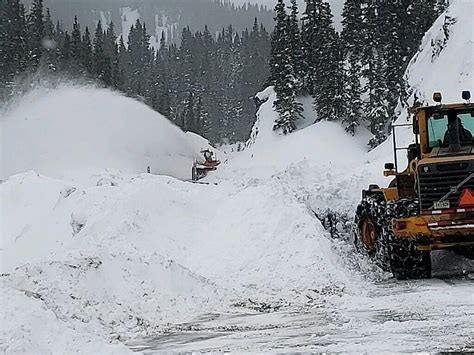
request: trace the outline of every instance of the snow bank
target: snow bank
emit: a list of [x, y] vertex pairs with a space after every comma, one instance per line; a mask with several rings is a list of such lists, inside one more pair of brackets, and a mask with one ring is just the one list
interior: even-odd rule
[[187, 135], [165, 118], [141, 103], [105, 89], [64, 86], [53, 90], [36, 90], [19, 99], [13, 106], [0, 117], [1, 149], [0, 179], [5, 179], [14, 174], [32, 170], [51, 177], [75, 180], [84, 180], [94, 173], [110, 169], [132, 174], [146, 172], [149, 165], [152, 173], [169, 175], [181, 178], [190, 178], [192, 161], [202, 156], [201, 150], [208, 147], [207, 142], [203, 140], [189, 139]]
[[126, 347], [118, 343], [113, 344], [86, 330], [84, 326], [72, 329], [65, 322], [58, 318], [54, 311], [47, 307], [39, 294], [26, 291], [19, 291], [2, 287], [0, 298], [0, 352], [11, 354], [23, 354], [30, 353], [45, 354], [54, 353], [58, 354], [89, 353], [109, 353], [124, 354], [130, 352]]
[[[67, 329], [82, 329], [101, 338], [103, 342], [135, 336], [152, 335], [167, 324], [185, 322], [200, 314], [254, 308], [261, 304], [277, 308], [307, 303], [306, 292], [317, 292], [312, 297], [327, 297], [327, 289], [339, 292], [348, 282], [331, 250], [332, 246], [321, 225], [316, 222], [310, 210], [280, 184], [259, 180], [243, 185], [240, 179], [223, 182], [218, 186], [187, 183], [168, 177], [143, 174], [130, 178], [115, 178], [112, 183], [83, 189], [30, 172], [13, 177], [0, 186], [0, 198], [7, 208], [2, 211], [2, 265], [2, 293], [26, 292], [38, 306], [39, 317], [47, 318], [52, 311]], [[6, 339], [18, 334], [29, 337], [18, 322], [12, 328], [0, 329], [0, 339]], [[10, 318], [22, 303], [9, 296], [6, 300], [3, 312]], [[28, 331], [36, 339], [46, 332], [33, 322]], [[22, 344], [20, 349], [32, 352], [37, 344]]]

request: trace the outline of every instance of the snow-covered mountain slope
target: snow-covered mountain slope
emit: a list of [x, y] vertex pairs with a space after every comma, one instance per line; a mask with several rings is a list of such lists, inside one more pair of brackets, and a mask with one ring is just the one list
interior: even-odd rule
[[454, 0], [452, 4], [448, 9], [435, 23], [425, 36], [423, 40], [419, 51], [414, 57], [409, 65], [406, 75], [407, 82], [412, 93], [412, 101], [415, 94], [420, 102], [434, 104], [432, 100], [432, 93], [436, 91], [442, 91], [445, 103], [461, 102], [461, 91], [466, 90], [474, 91], [474, 27], [472, 23], [472, 19], [474, 12], [474, 2], [466, 0]]
[[[296, 193], [305, 196], [314, 210], [323, 211], [328, 208], [351, 216], [360, 198], [360, 191], [373, 183], [386, 186], [391, 180], [382, 176], [384, 163], [393, 161], [393, 144], [391, 135], [384, 144], [368, 153], [366, 143], [370, 134], [361, 128], [356, 137], [349, 136], [337, 122], [322, 122], [308, 126], [288, 136], [282, 136], [272, 130], [276, 115], [273, 106], [275, 94], [271, 87], [258, 95], [261, 100], [268, 100], [261, 107], [257, 115], [257, 121], [247, 148], [244, 152], [237, 154], [223, 173], [230, 176], [245, 171], [251, 176], [268, 177], [280, 176], [283, 181], [292, 180], [289, 184], [298, 186]], [[398, 123], [406, 123], [411, 121], [408, 111], [414, 103], [415, 94], [421, 102], [433, 104], [431, 98], [433, 91], [442, 91], [446, 102], [461, 102], [461, 91], [470, 89], [474, 94], [474, 32], [471, 19], [474, 9], [474, 1], [454, 0], [446, 13], [441, 16], [427, 33], [419, 50], [407, 69], [406, 76], [411, 96], [407, 103], [398, 105]], [[411, 128], [397, 128], [397, 144], [401, 147], [407, 146], [414, 138]], [[315, 118], [309, 105], [305, 105], [307, 120], [311, 122]], [[402, 151], [399, 155], [399, 167], [406, 163], [406, 156]]]
[[[469, 90], [474, 94], [474, 28], [472, 24], [472, 17], [474, 13], [474, 2], [467, 0], [454, 0], [446, 12], [439, 17], [424, 37], [418, 52], [411, 61], [406, 71], [405, 78], [408, 85], [407, 89], [411, 94], [407, 101], [398, 105], [397, 112], [398, 116], [397, 123], [401, 124], [413, 122], [409, 110], [416, 100], [425, 105], [433, 105], [432, 94], [437, 91], [442, 91], [444, 103], [456, 103], [463, 102], [461, 95], [462, 91]], [[377, 148], [369, 155], [369, 159], [379, 161], [391, 159], [393, 149], [392, 136], [387, 141]], [[414, 141], [411, 128], [397, 128], [397, 145], [404, 148]], [[401, 167], [406, 166], [406, 157], [401, 153], [398, 160]]]
[[[243, 4], [236, 6], [229, 1], [219, 2], [212, 0], [89, 0], [75, 1], [53, 0], [44, 0], [44, 6], [50, 9], [54, 22], [59, 21], [68, 32], [76, 15], [83, 30], [88, 27], [92, 34], [100, 19], [104, 28], [112, 21], [115, 27], [115, 32], [119, 36], [123, 34], [127, 38], [130, 28], [137, 19], [146, 24], [147, 31], [151, 37], [151, 45], [158, 49], [160, 38], [163, 33], [169, 42], [179, 42], [183, 28], [189, 26], [192, 31], [202, 30], [207, 25], [211, 33], [218, 33], [225, 27], [232, 26], [236, 32], [240, 33], [247, 28], [251, 28], [256, 17], [262, 22], [269, 31], [273, 28], [273, 12], [269, 9], [264, 9], [259, 6]], [[32, 0], [24, 0], [26, 7], [31, 6]]]
[[192, 136], [184, 133], [165, 118], [141, 103], [111, 91], [89, 87], [84, 88], [64, 86], [53, 90], [37, 89], [13, 103], [0, 115], [0, 127], [2, 133], [0, 179], [29, 170], [34, 170], [39, 173], [55, 178], [86, 179], [93, 174], [108, 169], [134, 174], [144, 172], [150, 167], [152, 173], [175, 176], [183, 179], [190, 178], [193, 160], [202, 156], [200, 151], [208, 147], [207, 142], [197, 140]]

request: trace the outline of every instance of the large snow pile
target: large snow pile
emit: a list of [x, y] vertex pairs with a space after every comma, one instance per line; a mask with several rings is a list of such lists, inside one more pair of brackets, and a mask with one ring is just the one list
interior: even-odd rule
[[208, 147], [206, 142], [191, 138], [165, 118], [138, 101], [104, 89], [64, 86], [53, 90], [41, 89], [35, 90], [12, 104], [0, 115], [1, 149], [0, 179], [5, 179], [14, 174], [32, 170], [48, 176], [75, 180], [87, 178], [93, 173], [100, 172], [106, 169], [119, 170], [124, 173], [137, 173], [146, 172], [149, 165], [152, 173], [169, 175], [181, 178], [190, 178], [193, 159], [201, 157], [200, 150]]
[[166, 324], [184, 322], [202, 313], [265, 307], [286, 307], [306, 303], [308, 291], [312, 298], [335, 296], [351, 283], [331, 250], [332, 245], [309, 209], [277, 181], [270, 183], [260, 180], [244, 185], [238, 181], [222, 181], [219, 186], [187, 183], [165, 176], [138, 175], [131, 179], [115, 177], [112, 184], [81, 189], [31, 172], [15, 176], [0, 185], [0, 198], [2, 202], [1, 291], [5, 295], [0, 316], [4, 319], [19, 317], [20, 322], [0, 324], [0, 350], [27, 352], [47, 347], [42, 339], [45, 330], [31, 324], [26, 332], [20, 323], [31, 317], [31, 310], [23, 307], [23, 303], [36, 303], [35, 311], [40, 319], [48, 319], [54, 313], [58, 324], [50, 327], [76, 329], [77, 333], [69, 341], [64, 338], [56, 346], [74, 350], [88, 334], [94, 339], [99, 335], [102, 344], [115, 339], [125, 340], [132, 336], [153, 334]]

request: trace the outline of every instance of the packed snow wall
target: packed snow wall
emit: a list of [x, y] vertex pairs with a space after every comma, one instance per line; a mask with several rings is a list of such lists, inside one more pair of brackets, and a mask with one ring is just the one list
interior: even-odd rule
[[190, 178], [193, 160], [202, 157], [200, 151], [208, 147], [207, 141], [185, 133], [161, 115], [152, 110], [142, 103], [109, 90], [90, 87], [74, 87], [64, 86], [53, 90], [37, 89], [20, 98], [0, 113], [1, 149], [0, 179], [6, 180], [11, 175], [30, 170], [52, 177], [81, 180], [106, 169], [116, 170], [132, 174], [146, 172], [150, 166], [151, 173], [167, 175], [185, 179]]

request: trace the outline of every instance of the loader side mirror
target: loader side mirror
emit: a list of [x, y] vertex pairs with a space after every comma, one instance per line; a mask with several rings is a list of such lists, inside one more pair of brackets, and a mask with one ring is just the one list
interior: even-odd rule
[[419, 121], [416, 115], [413, 118], [413, 134], [418, 135], [419, 133]]
[[380, 189], [379, 185], [374, 184], [370, 184], [368, 190], [369, 188], [369, 191], [379, 190]]
[[395, 170], [395, 166], [394, 163], [385, 163], [385, 170]]

